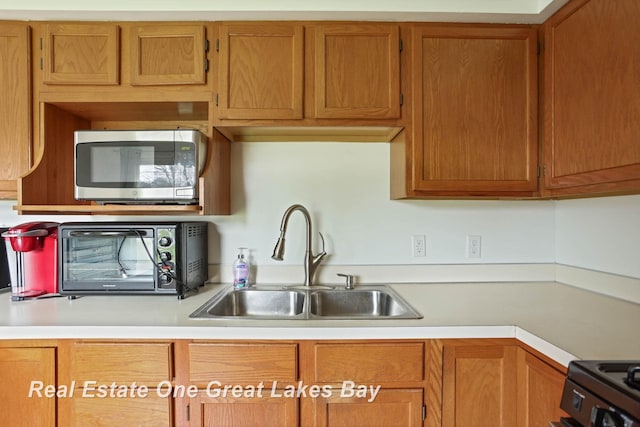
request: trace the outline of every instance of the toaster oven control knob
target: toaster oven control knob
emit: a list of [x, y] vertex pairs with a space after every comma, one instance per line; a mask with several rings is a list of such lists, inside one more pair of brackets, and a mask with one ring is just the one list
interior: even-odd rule
[[170, 237], [164, 236], [163, 236], [158, 241], [159, 246], [163, 247], [167, 247], [171, 245], [172, 244], [172, 240]]
[[164, 285], [166, 285], [172, 282], [172, 278], [171, 274], [167, 273], [161, 273], [159, 276], [159, 281], [161, 286]]
[[161, 251], [160, 256], [161, 261], [166, 262], [171, 260], [172, 258], [172, 256], [170, 252], [162, 252]]

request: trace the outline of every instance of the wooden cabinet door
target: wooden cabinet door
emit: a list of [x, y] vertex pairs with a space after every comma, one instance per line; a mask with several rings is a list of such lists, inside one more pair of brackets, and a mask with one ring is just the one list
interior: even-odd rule
[[281, 392], [274, 392], [271, 397], [272, 389], [266, 389], [261, 397], [257, 396], [233, 397], [229, 395], [225, 397], [216, 397], [216, 392], [212, 391], [207, 392], [203, 391], [190, 400], [190, 413], [189, 418], [191, 427], [295, 427], [299, 425], [299, 399], [292, 397], [281, 397]]
[[167, 23], [163, 24], [136, 25], [131, 28], [131, 85], [138, 85], [206, 84], [206, 42], [205, 27], [201, 25], [175, 24]]
[[576, 0], [570, 2], [545, 23], [544, 65], [545, 69], [544, 117], [545, 187], [549, 195], [565, 195], [586, 193], [640, 192], [640, 73], [637, 68], [640, 61], [640, 35], [637, 26], [640, 21], [640, 3], [636, 0]]
[[[171, 426], [173, 417], [173, 400], [171, 394], [165, 395], [171, 387], [174, 375], [173, 362], [173, 344], [166, 342], [76, 342], [62, 347], [59, 364], [59, 379], [62, 384], [76, 383], [76, 390], [72, 398], [59, 400], [59, 425], [78, 426], [96, 425], [118, 427], [127, 425], [146, 426]], [[141, 387], [146, 387], [146, 392], [139, 393]]]
[[400, 117], [400, 53], [399, 28], [398, 24], [376, 23], [364, 24], [330, 24], [315, 26], [315, 118], [342, 118], [387, 119]]
[[547, 427], [551, 421], [556, 421], [568, 415], [559, 408], [566, 374], [549, 365], [537, 357], [522, 349], [518, 349], [518, 420], [517, 425], [523, 427]]
[[63, 425], [78, 427], [92, 426], [109, 427], [135, 426], [140, 427], [169, 427], [173, 425], [171, 412], [172, 401], [170, 397], [159, 396], [155, 387], [151, 387], [146, 396], [113, 398], [109, 397], [103, 397], [97, 392], [89, 391], [85, 389], [75, 391], [77, 395], [60, 403], [62, 411], [69, 412], [74, 415]]
[[[56, 348], [0, 348], [0, 404], [2, 420], [0, 424], [8, 426], [56, 426], [56, 397], [46, 397], [44, 387], [51, 386], [56, 387]], [[43, 395], [33, 394], [29, 398], [29, 393], [32, 388], [32, 381], [41, 382], [42, 388], [36, 385], [36, 388], [42, 390]]]
[[307, 425], [318, 427], [349, 427], [353, 426], [382, 427], [388, 426], [407, 427], [417, 427], [423, 425], [423, 389], [381, 389], [373, 401], [369, 401], [370, 398], [346, 397], [340, 397], [340, 391], [334, 390], [332, 396], [327, 398], [321, 397], [313, 399], [314, 412], [312, 421]]
[[443, 351], [442, 427], [509, 427], [517, 425], [516, 418], [517, 392], [517, 346], [483, 345], [445, 345]]
[[288, 23], [222, 23], [219, 28], [218, 115], [219, 119], [301, 119], [303, 115], [303, 72], [304, 64], [303, 55], [304, 45], [302, 24]]
[[411, 155], [412, 190], [435, 194], [439, 192], [457, 195], [505, 195], [516, 192], [520, 195], [532, 195], [537, 189], [537, 38], [535, 30], [527, 27], [493, 26], [449, 26], [417, 25], [412, 28], [412, 61], [413, 137]]
[[117, 85], [119, 81], [119, 65], [120, 61], [119, 42], [119, 25], [104, 23], [50, 23], [45, 26], [43, 83], [48, 84], [87, 85]]
[[31, 83], [30, 35], [30, 27], [25, 24], [16, 24], [0, 23], [0, 86], [0, 150], [2, 157], [0, 172], [0, 199], [8, 198], [14, 200], [17, 196], [17, 178], [27, 171], [30, 165], [31, 143], [31, 116], [30, 111]]

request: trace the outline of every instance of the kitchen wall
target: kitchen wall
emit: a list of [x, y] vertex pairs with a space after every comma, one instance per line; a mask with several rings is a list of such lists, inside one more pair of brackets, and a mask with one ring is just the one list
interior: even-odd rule
[[[294, 212], [289, 224], [285, 260], [279, 263], [269, 258], [278, 235], [282, 214], [289, 205], [301, 202], [311, 213], [314, 229], [314, 250], [320, 249], [318, 231], [323, 233], [329, 255], [324, 264], [330, 266], [369, 265], [404, 265], [531, 264], [558, 263], [640, 278], [640, 259], [635, 249], [640, 238], [640, 196], [613, 197], [558, 201], [498, 201], [426, 200], [398, 201], [389, 200], [389, 143], [295, 143], [232, 143], [232, 215], [204, 217], [213, 223], [210, 263], [221, 264], [225, 272], [235, 257], [238, 247], [249, 247], [252, 260], [260, 267], [301, 266], [304, 252], [304, 221], [302, 215]], [[112, 217], [68, 216], [64, 217], [18, 216], [12, 210], [13, 201], [1, 201], [0, 206], [0, 223], [13, 224], [43, 218], [60, 221], [126, 219]], [[466, 235], [480, 235], [482, 239], [481, 259], [466, 258]], [[426, 235], [426, 257], [412, 257], [411, 236], [415, 234]]]
[[556, 252], [556, 263], [570, 265], [632, 277], [640, 278], [640, 196], [630, 196], [566, 200], [556, 202], [555, 226]]

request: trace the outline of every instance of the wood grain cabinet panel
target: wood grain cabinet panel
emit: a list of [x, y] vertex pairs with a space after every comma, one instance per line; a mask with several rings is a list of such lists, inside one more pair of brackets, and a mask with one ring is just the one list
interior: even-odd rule
[[[59, 425], [80, 426], [96, 425], [118, 427], [126, 425], [147, 426], [172, 426], [174, 399], [170, 396], [159, 395], [166, 391], [174, 381], [173, 354], [173, 343], [167, 342], [69, 342], [62, 345], [59, 366], [61, 384], [69, 385], [75, 383], [76, 390], [72, 396], [59, 400]], [[139, 394], [140, 387], [147, 387], [143, 395]]]
[[315, 424], [308, 424], [318, 427], [348, 427], [353, 426], [384, 427], [388, 426], [401, 427], [417, 427], [422, 425], [423, 389], [387, 389], [380, 391], [373, 402], [368, 401], [368, 398], [349, 397], [351, 398], [340, 397], [337, 392], [332, 397], [326, 398], [321, 397], [313, 400], [314, 410], [313, 419]]
[[201, 25], [173, 24], [167, 23], [160, 25], [143, 25], [133, 26], [130, 31], [131, 45], [131, 85], [164, 85], [187, 84], [206, 84], [206, 40], [205, 27]]
[[72, 344], [70, 362], [68, 367], [70, 380], [76, 380], [79, 384], [85, 381], [94, 381], [98, 384], [110, 384], [114, 382], [128, 384], [134, 381], [138, 384], [153, 386], [165, 381], [171, 381], [173, 377], [173, 357], [172, 350], [173, 344], [169, 343], [110, 343], [85, 342]]
[[425, 24], [412, 27], [411, 75], [413, 119], [413, 132], [408, 136], [412, 147], [407, 154], [409, 165], [398, 164], [408, 172], [399, 179], [410, 179], [410, 185], [402, 191], [412, 196], [533, 196], [537, 189], [538, 145], [537, 136], [537, 34], [535, 29], [527, 27], [462, 25], [441, 26]]
[[0, 164], [0, 199], [15, 199], [17, 195], [17, 179], [29, 169], [32, 150], [31, 145], [31, 116], [30, 112], [31, 102], [31, 81], [29, 77], [31, 73], [30, 27], [26, 24], [8, 23], [0, 23], [0, 77], [0, 151], [2, 155], [2, 160]]
[[262, 381], [270, 388], [273, 381], [277, 381], [279, 385], [295, 382], [298, 378], [297, 343], [189, 343], [189, 383], [205, 386], [212, 380], [231, 385], [246, 384], [255, 385]]
[[32, 381], [42, 381], [43, 386], [56, 386], [56, 348], [15, 348], [0, 348], [0, 369], [2, 373], [0, 377], [0, 405], [2, 412], [0, 424], [8, 426], [34, 426], [51, 427], [56, 426], [56, 407], [57, 399], [53, 397], [47, 397], [43, 393], [42, 397], [29, 396]]
[[640, 61], [640, 34], [636, 28], [640, 18], [640, 3], [635, 0], [575, 0], [570, 2], [544, 24], [545, 47], [544, 52], [545, 83], [544, 102], [545, 189], [548, 195], [597, 194], [640, 191], [640, 73], [637, 68]]
[[220, 119], [302, 119], [303, 114], [304, 30], [302, 24], [290, 23], [221, 23], [219, 30], [218, 115]]
[[216, 397], [208, 396], [206, 392], [201, 392], [197, 397], [190, 399], [190, 427], [248, 427], [252, 426], [259, 427], [297, 427], [299, 423], [299, 398], [269, 397], [270, 391], [264, 393], [264, 397]]
[[345, 380], [357, 382], [374, 382], [378, 384], [387, 384], [413, 382], [421, 382], [424, 378], [424, 342], [396, 342], [392, 343], [338, 343], [330, 344], [319, 343], [314, 346], [313, 381], [320, 383], [340, 383]]
[[485, 345], [445, 345], [443, 349], [442, 427], [509, 427], [517, 425], [516, 418], [517, 394], [517, 346]]
[[397, 24], [380, 23], [358, 24], [347, 24], [319, 25], [314, 27], [315, 37], [315, 118], [391, 119], [400, 117], [400, 51], [399, 28]]
[[[146, 397], [108, 398], [80, 396], [68, 399], [61, 403], [61, 411], [67, 411], [72, 415], [64, 425], [69, 426], [84, 427], [89, 426], [112, 427], [134, 426], [139, 427], [167, 427], [172, 426], [172, 399], [160, 396], [156, 392], [155, 388], [151, 388]], [[76, 392], [80, 394], [81, 390]]]
[[523, 349], [518, 349], [518, 426], [525, 427], [547, 427], [550, 421], [558, 420], [562, 417], [569, 417], [566, 413], [560, 409], [560, 404], [566, 373], [551, 366], [532, 354]]
[[120, 27], [115, 24], [87, 23], [50, 23], [45, 26], [44, 35], [44, 62], [43, 83], [51, 85], [59, 84], [70, 85], [119, 85], [119, 74], [120, 54], [119, 47]]

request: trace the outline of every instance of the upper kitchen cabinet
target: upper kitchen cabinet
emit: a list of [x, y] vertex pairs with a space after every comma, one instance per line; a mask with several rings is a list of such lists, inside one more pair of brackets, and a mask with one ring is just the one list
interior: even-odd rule
[[382, 23], [357, 24], [331, 24], [315, 26], [315, 76], [315, 109], [314, 116], [318, 118], [395, 119], [400, 118], [400, 41], [398, 25]]
[[119, 40], [120, 30], [118, 25], [97, 23], [51, 23], [45, 25], [42, 43], [43, 55], [43, 80], [45, 84], [85, 85], [117, 85], [119, 81]]
[[[226, 215], [230, 213], [229, 168], [230, 142], [212, 127], [213, 100], [209, 75], [207, 35], [211, 24], [202, 22], [98, 22], [44, 22], [32, 24], [33, 67], [22, 72], [20, 82], [28, 85], [30, 79], [24, 77], [33, 74], [33, 95], [25, 101], [34, 103], [31, 110], [33, 125], [29, 124], [28, 106], [26, 114], [27, 126], [14, 126], [25, 132], [32, 132], [35, 151], [32, 170], [18, 178], [17, 205], [15, 209], [22, 214], [175, 214]], [[100, 205], [94, 202], [76, 200], [74, 196], [74, 131], [92, 129], [108, 130], [135, 129], [179, 129], [197, 129], [209, 137], [206, 164], [199, 180], [199, 203], [191, 205], [163, 205], [160, 210], [157, 205]], [[17, 89], [15, 84], [8, 86], [12, 94]]]
[[0, 199], [15, 199], [17, 195], [17, 178], [29, 170], [31, 151], [31, 82], [29, 77], [31, 73], [30, 40], [30, 29], [28, 25], [21, 23], [0, 23], [0, 89], [0, 150], [2, 157], [0, 164]]
[[410, 71], [412, 114], [412, 125], [391, 144], [391, 198], [420, 197], [484, 197], [491, 198], [535, 196], [537, 191], [538, 146], [537, 137], [537, 31], [528, 26], [492, 25], [443, 25], [417, 24], [412, 27], [410, 61], [406, 64]]
[[569, 3], [544, 24], [544, 165], [544, 195], [554, 197], [632, 193], [640, 192], [640, 69], [640, 33], [637, 26], [640, 21], [640, 3], [636, 0], [574, 0]]
[[284, 23], [273, 24], [255, 23], [224, 23], [219, 25], [219, 37], [217, 47], [219, 54], [218, 92], [217, 96], [218, 108], [218, 119], [302, 119], [303, 111], [303, 71], [304, 33], [302, 24]]
[[238, 141], [275, 140], [334, 140], [389, 141], [401, 131], [400, 78], [400, 25], [391, 23], [378, 23], [235, 22], [216, 24], [218, 53], [213, 67], [219, 71], [216, 91], [217, 106], [214, 116], [214, 125], [228, 138]]
[[184, 24], [178, 25], [165, 24], [161, 25], [136, 25], [131, 28], [131, 85], [138, 85], [206, 84], [206, 72], [208, 65], [206, 57], [207, 45], [204, 26]]
[[124, 91], [129, 94], [136, 94], [135, 87], [154, 86], [156, 91], [177, 85], [189, 87], [193, 85], [203, 85], [207, 84], [208, 61], [207, 56], [208, 46], [206, 30], [207, 24], [178, 22], [141, 24], [128, 22], [110, 23], [95, 22], [77, 23], [60, 22], [43, 24], [41, 31], [41, 51], [42, 84], [39, 90], [47, 92], [66, 91], [75, 86], [111, 86], [110, 91], [116, 93]]

